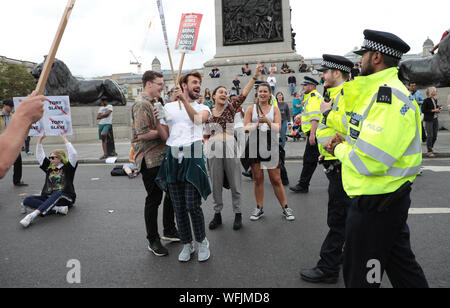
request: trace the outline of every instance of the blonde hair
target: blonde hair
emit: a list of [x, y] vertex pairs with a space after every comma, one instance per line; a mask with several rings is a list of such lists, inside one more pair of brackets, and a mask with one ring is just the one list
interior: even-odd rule
[[[67, 164], [68, 163], [68, 159], [66, 154], [64, 150], [59, 150], [59, 149], [51, 152], [51, 154], [52, 154], [60, 159], [63, 164]], [[55, 169], [55, 167], [51, 164], [50, 163], [49, 169]]]
[[438, 90], [434, 87], [429, 87], [428, 89], [427, 87], [426, 94], [427, 98], [432, 98], [432, 94], [436, 92]]

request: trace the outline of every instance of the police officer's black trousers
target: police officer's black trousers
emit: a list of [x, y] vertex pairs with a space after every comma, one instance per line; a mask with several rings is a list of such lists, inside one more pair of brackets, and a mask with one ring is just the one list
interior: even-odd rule
[[321, 271], [330, 276], [338, 277], [339, 275], [340, 267], [343, 261], [343, 249], [345, 241], [345, 225], [347, 216], [347, 212], [351, 201], [343, 187], [341, 173], [341, 167], [339, 164], [334, 170], [327, 174], [329, 181], [329, 187], [328, 192], [329, 196], [328, 209], [328, 216], [327, 223], [330, 229], [330, 230], [322, 246], [320, 254], [321, 258], [317, 266]]
[[303, 160], [303, 168], [299, 182], [299, 185], [303, 188], [309, 188], [311, 179], [317, 167], [320, 154], [318, 149], [317, 140], [316, 141], [316, 145], [312, 146], [309, 141], [309, 137], [310, 133], [307, 134], [308, 137]]
[[[346, 224], [346, 239], [344, 253], [344, 280], [347, 288], [380, 288], [380, 281], [385, 270], [394, 288], [427, 288], [428, 284], [422, 269], [417, 262], [411, 249], [409, 228], [407, 224], [408, 212], [411, 204], [410, 193], [406, 195], [390, 206], [387, 212], [378, 212], [377, 208], [387, 195], [373, 196], [359, 196], [352, 200]], [[380, 270], [377, 272], [377, 263]], [[379, 272], [378, 279], [375, 273]]]
[[14, 164], [13, 171], [13, 184], [15, 185], [20, 184], [20, 183], [22, 179], [22, 158], [20, 153]]

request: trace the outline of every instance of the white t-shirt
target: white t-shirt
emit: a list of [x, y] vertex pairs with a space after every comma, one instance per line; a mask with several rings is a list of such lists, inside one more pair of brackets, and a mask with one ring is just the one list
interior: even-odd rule
[[[168, 104], [164, 107], [166, 111], [170, 116], [172, 120], [167, 123], [163, 120], [160, 120], [160, 123], [169, 127], [169, 137], [166, 143], [168, 146], [179, 147], [184, 146], [188, 146], [195, 142], [203, 140], [203, 133], [204, 125], [194, 125], [189, 116], [183, 104], [181, 103], [182, 110], [180, 110], [178, 102], [173, 102]], [[190, 104], [196, 112], [207, 111], [210, 115], [211, 113], [210, 109], [206, 106], [195, 102]]]
[[277, 82], [275, 77], [269, 77], [267, 80], [267, 84], [268, 82], [270, 86], [275, 87]]
[[[244, 128], [244, 119], [241, 113], [242, 112], [237, 112], [235, 116], [234, 122], [235, 124], [235, 129], [242, 128]], [[244, 109], [243, 110], [244, 112]]]
[[111, 112], [111, 114], [106, 118], [101, 119], [99, 122], [100, 125], [111, 124], [112, 124], [113, 120], [113, 106], [111, 105], [107, 105], [106, 107], [102, 107], [100, 108], [98, 113], [103, 115], [107, 113], [106, 112], [110, 110]]

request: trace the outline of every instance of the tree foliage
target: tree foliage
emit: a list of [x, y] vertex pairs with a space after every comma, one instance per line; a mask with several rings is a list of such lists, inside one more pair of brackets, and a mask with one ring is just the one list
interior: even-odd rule
[[26, 68], [20, 65], [14, 64], [8, 64], [4, 62], [0, 62], [0, 101], [6, 98], [19, 97], [27, 96], [34, 90], [36, 85], [34, 77], [28, 72]]

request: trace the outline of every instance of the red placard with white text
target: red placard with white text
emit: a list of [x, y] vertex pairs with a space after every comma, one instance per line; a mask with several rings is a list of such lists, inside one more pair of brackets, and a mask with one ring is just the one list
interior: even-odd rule
[[189, 14], [183, 14], [181, 21], [178, 35], [176, 43], [175, 50], [183, 53], [187, 53], [195, 51], [198, 39], [200, 27], [203, 16], [202, 14], [191, 13]]

